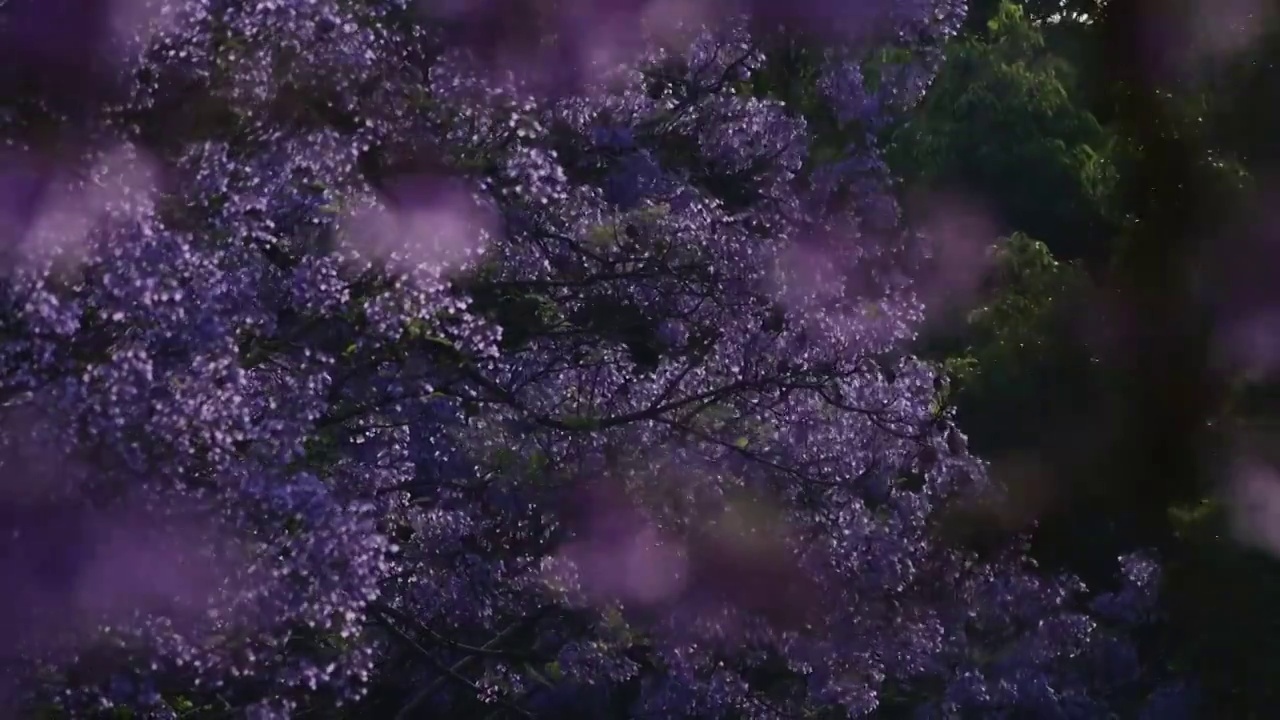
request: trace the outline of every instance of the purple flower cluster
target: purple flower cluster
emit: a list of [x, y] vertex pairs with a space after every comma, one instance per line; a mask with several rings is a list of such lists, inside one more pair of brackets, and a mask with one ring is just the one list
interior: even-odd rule
[[[558, 717], [783, 718], [905, 707], [925, 717], [1102, 717], [1094, 665], [1125, 651], [1111, 626], [1081, 610], [1077, 582], [1041, 575], [1018, 549], [984, 560], [937, 539], [937, 514], [990, 488], [937, 394], [938, 369], [901, 352], [922, 319], [922, 291], [911, 278], [929, 249], [901, 226], [873, 130], [924, 92], [940, 46], [962, 17], [958, 1], [794, 2], [785, 18], [744, 3], [706, 17], [681, 16], [662, 2], [596, 4], [629, 38], [605, 49], [551, 3], [474, 3], [474, 12], [426, 14], [399, 0], [198, 0], [134, 3], [108, 43], [122, 88], [49, 141], [38, 99], [4, 114], [3, 196], [29, 198], [0, 224], [0, 533], [0, 571], [10, 588], [0, 615], [0, 651], [15, 703], [89, 717], [100, 711], [245, 713], [257, 719], [361, 702], [353, 716], [450, 717], [488, 710]], [[782, 46], [779, 35], [835, 26], [876, 32], [805, 35], [830, 46], [815, 89], [854, 141], [834, 160], [815, 157], [812, 119], [749, 82]], [[1099, 615], [1140, 622], [1152, 570], [1136, 558], [1124, 565], [1129, 587], [1099, 601]], [[503, 45], [519, 73], [490, 52], [520, 7], [547, 23], [538, 39]], [[555, 42], [576, 48], [571, 72], [545, 72]], [[887, 46], [902, 60], [862, 62]]]

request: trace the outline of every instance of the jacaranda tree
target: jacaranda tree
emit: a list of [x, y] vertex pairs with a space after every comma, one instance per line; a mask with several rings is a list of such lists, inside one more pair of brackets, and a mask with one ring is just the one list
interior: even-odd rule
[[[1149, 614], [1158, 572], [1149, 558], [1125, 558], [1117, 586], [1089, 595], [1074, 579], [1038, 573], [1016, 542], [978, 551], [941, 541], [938, 514], [995, 493], [950, 417], [945, 376], [901, 351], [923, 315], [921, 278], [943, 281], [926, 242], [902, 228], [874, 137], [925, 92], [938, 49], [963, 18], [957, 0], [727, 5], [678, 19], [658, 4], [474, 3], [451, 15], [398, 0], [195, 0], [132, 4], [95, 46], [100, 92], [71, 105], [38, 82], [4, 108], [5, 257], [0, 288], [1, 456], [6, 699], [20, 715], [188, 717], [370, 717], [815, 718], [856, 716], [1097, 718], [1152, 697], [1163, 719], [1174, 690], [1140, 666], [1122, 631]], [[802, 45], [814, 71], [804, 113], [752, 74]], [[816, 127], [839, 130], [845, 152], [812, 157]]]

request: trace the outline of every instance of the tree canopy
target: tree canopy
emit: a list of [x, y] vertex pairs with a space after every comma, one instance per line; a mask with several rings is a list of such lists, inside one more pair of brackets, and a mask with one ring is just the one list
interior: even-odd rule
[[[1256, 65], [1273, 40], [1196, 78], [1146, 75], [1133, 41], [1153, 18], [1131, 1], [964, 2], [957, 0], [705, 4], [498, 2], [420, 4], [403, 0], [209, 0], [115, 4], [0, 2], [0, 140], [0, 534], [0, 575], [10, 586], [0, 620], [0, 706], [14, 716], [59, 718], [693, 718], [697, 719], [1259, 717], [1272, 701], [1265, 614], [1278, 585], [1272, 558], [1235, 540], [1225, 434], [1248, 421], [1252, 448], [1266, 447], [1266, 382], [1239, 383], [1215, 363], [1215, 323], [1254, 316], [1214, 294], [1240, 276], [1240, 261], [1187, 277], [1207, 232], [1229, 227], [1257, 235], [1250, 195], [1271, 157], [1268, 137], [1235, 106], [1269, 87]], [[926, 220], [957, 213], [954, 197], [989, 221], [966, 227], [963, 252]]]

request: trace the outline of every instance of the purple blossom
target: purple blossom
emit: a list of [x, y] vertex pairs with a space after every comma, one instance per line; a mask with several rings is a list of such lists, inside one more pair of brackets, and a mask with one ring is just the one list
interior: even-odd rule
[[[869, 136], [832, 162], [809, 156], [811, 125], [797, 110], [743, 88], [768, 57], [760, 27], [784, 24], [834, 45], [820, 87], [841, 122], [875, 124], [923, 93], [940, 43], [960, 20], [959, 2], [733, 4], [747, 16], [643, 17], [638, 2], [577, 9], [636, 31], [604, 53], [557, 4], [531, 3], [571, 52], [570, 83], [495, 70], [493, 49], [538, 66], [549, 34], [530, 44], [503, 3], [441, 4], [433, 18], [402, 2], [204, 0], [161, 8], [114, 71], [127, 92], [93, 107], [91, 139], [60, 148], [46, 189], [23, 196], [58, 199], [60, 216], [5, 207], [4, 252], [17, 258], [0, 279], [0, 530], [22, 539], [0, 559], [4, 579], [23, 589], [5, 607], [3, 657], [23, 710], [52, 704], [79, 718], [111, 708], [173, 714], [182, 699], [265, 719], [354, 704], [353, 717], [565, 705], [635, 717], [792, 717], [832, 706], [859, 717], [906, 696], [919, 713], [1093, 717], [1101, 702], [1084, 676], [1101, 661], [1123, 659], [1111, 630], [1078, 610], [1079, 583], [1039, 572], [1018, 547], [985, 561], [936, 539], [937, 513], [991, 488], [936, 394], [937, 367], [901, 354], [921, 323], [920, 240], [901, 226], [884, 164]], [[853, 59], [876, 43], [899, 44], [913, 59], [871, 86]], [[1145, 600], [1125, 589], [1099, 605], [1100, 617]], [[1123, 570], [1130, 585], [1148, 587], [1151, 569], [1135, 558]], [[35, 171], [0, 177], [6, 185], [40, 185]], [[15, 155], [37, 158], [6, 120]]]

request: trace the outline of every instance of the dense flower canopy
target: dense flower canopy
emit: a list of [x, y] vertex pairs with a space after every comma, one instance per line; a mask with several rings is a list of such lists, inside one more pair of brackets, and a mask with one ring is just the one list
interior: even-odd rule
[[[681, 18], [642, 2], [597, 8], [599, 36], [559, 3], [475, 3], [459, 14], [432, 14], [398, 0], [199, 0], [143, 3], [101, 43], [112, 81], [88, 110], [36, 100], [6, 108], [0, 325], [1, 525], [14, 540], [0, 557], [9, 592], [1, 621], [10, 702], [88, 717], [112, 709], [286, 717], [302, 708], [351, 707], [352, 717], [485, 717], [794, 718], [904, 711], [924, 717], [1102, 717], [1104, 701], [1142, 696], [1150, 685], [1113, 629], [1143, 621], [1157, 576], [1149, 559], [1127, 559], [1122, 587], [1085, 608], [1078, 582], [1039, 574], [1017, 546], [978, 555], [937, 538], [937, 514], [991, 488], [951, 419], [939, 370], [902, 352], [920, 324], [929, 247], [903, 227], [875, 143], [877, 130], [925, 93], [939, 45], [960, 23], [961, 3], [950, 0], [743, 5]], [[803, 55], [811, 70], [809, 107], [787, 105], [760, 79], [767, 69]], [[530, 29], [513, 30], [511, 13], [528, 13]]]

